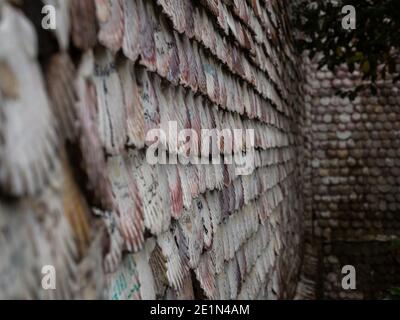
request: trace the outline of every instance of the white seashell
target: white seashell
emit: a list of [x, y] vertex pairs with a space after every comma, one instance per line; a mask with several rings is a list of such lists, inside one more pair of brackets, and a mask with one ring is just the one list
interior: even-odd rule
[[143, 210], [143, 206], [135, 179], [128, 169], [126, 160], [121, 156], [108, 158], [108, 170], [114, 193], [118, 205], [121, 222], [121, 232], [124, 239], [126, 249], [130, 252], [136, 252], [141, 249], [144, 241], [144, 231]]
[[79, 119], [75, 125], [76, 136], [79, 138], [79, 145], [82, 157], [82, 168], [85, 172], [88, 178], [88, 183], [87, 187], [93, 195], [93, 204], [101, 209], [114, 210], [114, 202], [110, 180], [107, 174], [105, 157], [103, 151], [97, 124], [97, 100], [95, 87], [91, 80], [94, 64], [93, 55], [90, 51], [82, 57], [82, 61], [80, 65], [75, 83], [75, 88], [77, 95], [77, 99], [75, 108], [77, 115], [77, 119]]
[[107, 227], [108, 237], [107, 247], [102, 249], [107, 249], [103, 262], [105, 271], [107, 273], [111, 273], [115, 271], [118, 267], [122, 258], [122, 253], [124, 242], [124, 240], [121, 234], [121, 223], [120, 219], [118, 215], [112, 212], [108, 212], [94, 209], [94, 213], [101, 218]]
[[126, 112], [124, 101], [124, 97], [120, 80], [114, 59], [110, 51], [98, 49], [95, 56], [95, 67], [94, 82], [96, 87], [98, 106], [98, 120], [100, 136], [104, 147], [108, 154], [117, 155], [124, 147], [127, 135]]
[[122, 261], [117, 271], [112, 274], [107, 275], [107, 279], [108, 285], [106, 298], [110, 300], [141, 300], [140, 292], [141, 284], [139, 280], [138, 270], [136, 266], [135, 261], [132, 255], [127, 255]]
[[139, 91], [135, 74], [134, 65], [125, 60], [119, 67], [118, 70], [122, 85], [122, 89], [124, 94], [124, 102], [126, 111], [127, 133], [128, 140], [127, 143], [128, 146], [134, 146], [139, 149], [144, 147], [145, 141], [145, 126], [144, 111], [141, 107]]
[[136, 79], [138, 84], [140, 100], [140, 105], [143, 110], [144, 114], [145, 124], [145, 133], [147, 134], [151, 129], [159, 128], [160, 122], [160, 107], [157, 99], [155, 90], [153, 84], [153, 79], [149, 73], [143, 69], [137, 70]]
[[192, 268], [196, 268], [199, 262], [200, 256], [203, 250], [204, 235], [203, 234], [203, 225], [201, 216], [197, 210], [195, 205], [193, 207], [193, 211], [189, 211], [185, 210], [182, 215], [178, 222], [183, 234], [184, 238], [187, 242], [186, 244], [189, 256], [189, 266]]
[[143, 250], [139, 251], [140, 252], [134, 254], [133, 256], [137, 269], [140, 286], [140, 295], [143, 300], [156, 300], [155, 283], [152, 270], [150, 266], [149, 261], [151, 254], [154, 249], [155, 245], [155, 240], [151, 238], [146, 241]]
[[170, 219], [169, 204], [166, 208], [163, 198], [166, 193], [165, 188], [163, 193], [159, 183], [159, 175], [158, 168], [152, 167], [146, 163], [142, 163], [139, 168], [135, 172], [135, 176], [136, 176], [140, 194], [143, 202], [144, 214], [144, 220], [146, 228], [149, 229], [152, 234], [158, 235], [167, 230], [170, 224]]
[[[5, 3], [0, 24], [0, 41], [2, 45], [0, 49], [0, 90], [2, 98], [2, 111], [5, 122], [0, 129], [0, 136], [3, 137], [0, 150], [0, 187], [3, 193], [14, 196], [20, 196], [26, 194], [34, 194], [40, 191], [48, 181], [54, 162], [57, 157], [56, 150], [57, 138], [55, 132], [54, 118], [49, 105], [49, 101], [44, 86], [44, 82], [38, 65], [35, 61], [37, 52], [37, 39], [31, 24], [20, 12]], [[31, 130], [26, 132], [27, 127]], [[16, 39], [10, 42], [9, 39]]]
[[157, 244], [159, 245], [166, 260], [167, 276], [169, 284], [176, 290], [180, 290], [183, 286], [183, 282], [187, 273], [187, 267], [180, 258], [179, 252], [175, 242], [170, 232], [165, 232], [157, 237]]
[[186, 166], [178, 164], [177, 166], [179, 175], [181, 180], [183, 196], [183, 204], [185, 209], [188, 210], [191, 208], [192, 204], [192, 197], [190, 189], [189, 182], [187, 174], [187, 170], [186, 172], [185, 167]]
[[208, 249], [212, 246], [213, 236], [213, 230], [211, 218], [210, 211], [208, 204], [203, 195], [201, 195], [198, 199], [194, 200], [198, 210], [198, 215], [199, 213], [202, 219], [203, 228], [204, 244], [205, 248]]

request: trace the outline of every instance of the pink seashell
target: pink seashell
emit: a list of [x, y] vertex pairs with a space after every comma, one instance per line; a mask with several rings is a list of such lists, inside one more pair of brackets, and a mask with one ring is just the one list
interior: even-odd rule
[[195, 269], [195, 273], [198, 280], [207, 298], [211, 299], [215, 298], [217, 293], [216, 288], [215, 269], [214, 269], [210, 253], [206, 251], [200, 258], [199, 266]]
[[106, 0], [95, 0], [96, 8], [96, 13], [97, 19], [99, 26], [99, 31], [98, 38], [100, 43], [102, 44], [114, 53], [118, 52], [121, 49], [124, 35], [124, 16], [122, 0], [116, 0], [112, 1]]
[[179, 219], [183, 209], [183, 198], [182, 185], [178, 170], [175, 166], [167, 166], [166, 168], [167, 172], [169, 188], [171, 197], [172, 209], [172, 217], [176, 219]]

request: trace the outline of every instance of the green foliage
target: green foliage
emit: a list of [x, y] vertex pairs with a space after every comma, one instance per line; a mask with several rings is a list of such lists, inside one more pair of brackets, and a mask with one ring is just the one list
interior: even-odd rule
[[390, 291], [390, 299], [396, 299], [396, 300], [400, 299], [400, 288], [392, 288]]
[[[295, 24], [302, 34], [297, 44], [301, 51], [307, 50], [311, 59], [318, 53], [323, 53], [322, 57], [319, 61], [319, 67], [326, 66], [332, 71], [344, 62], [352, 73], [356, 68], [361, 72], [363, 80], [369, 80], [372, 94], [377, 93], [376, 82], [379, 78], [385, 79], [388, 74], [393, 76], [394, 81], [398, 81], [400, 77], [396, 72], [396, 56], [399, 57], [400, 35], [400, 0], [353, 0], [339, 1], [321, 0], [317, 1], [301, 1], [295, 9]], [[345, 30], [342, 26], [342, 19], [347, 15], [342, 13], [343, 5], [353, 5], [356, 10], [356, 30]], [[353, 95], [364, 88], [361, 84], [352, 93]]]

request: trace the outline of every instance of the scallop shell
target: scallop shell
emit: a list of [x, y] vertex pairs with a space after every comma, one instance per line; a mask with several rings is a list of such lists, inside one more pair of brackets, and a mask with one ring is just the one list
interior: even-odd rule
[[40, 269], [45, 265], [52, 265], [57, 271], [57, 289], [48, 291], [38, 290], [39, 299], [71, 299], [76, 295], [77, 285], [77, 267], [78, 255], [73, 232], [64, 211], [62, 201], [58, 194], [58, 184], [60, 180], [61, 171], [59, 166], [57, 172], [53, 177], [51, 182], [52, 188], [47, 188], [40, 197], [34, 200], [31, 204], [34, 211], [35, 221], [30, 226], [29, 222], [24, 222], [32, 228], [30, 232], [33, 236], [33, 241], [35, 248], [36, 255], [35, 259], [39, 262]]
[[[187, 233], [185, 234], [181, 225], [178, 219], [177, 221], [173, 221], [171, 227], [171, 232], [174, 238], [179, 251], [179, 255], [180, 255], [182, 261], [190, 267], [189, 243], [188, 235]], [[180, 219], [183, 216], [181, 215]]]
[[145, 244], [143, 249], [137, 253], [133, 254], [133, 259], [134, 259], [138, 274], [140, 286], [140, 294], [142, 299], [147, 300], [156, 300], [156, 286], [155, 281], [152, 270], [150, 264], [150, 258], [156, 244], [154, 239], [148, 239]]
[[98, 119], [100, 136], [104, 147], [107, 153], [114, 155], [118, 154], [124, 147], [127, 134], [126, 111], [121, 83], [113, 56], [109, 51], [100, 49], [96, 52], [95, 59], [95, 67], [94, 82], [96, 87], [98, 106]]
[[197, 210], [193, 206], [193, 210], [185, 210], [182, 214], [178, 222], [180, 229], [182, 233], [182, 237], [181, 241], [183, 241], [183, 249], [187, 248], [189, 266], [192, 268], [196, 268], [198, 265], [201, 253], [202, 253], [203, 247], [204, 236], [203, 235], [203, 225], [201, 217]]
[[188, 32], [188, 35], [193, 34], [192, 30], [193, 20], [190, 20], [191, 16], [190, 14], [192, 10], [192, 6], [189, 0], [158, 0], [158, 3], [162, 6], [163, 10], [172, 21], [175, 29], [180, 33]]
[[162, 15], [159, 19], [158, 26], [154, 34], [155, 43], [156, 47], [157, 59], [157, 72], [164, 78], [168, 79], [172, 83], [176, 85], [179, 83], [179, 66], [180, 62], [179, 58], [178, 51], [172, 31], [169, 30], [165, 16], [164, 18]]
[[166, 273], [169, 284], [172, 287], [176, 290], [180, 290], [182, 288], [184, 280], [188, 270], [187, 267], [180, 258], [179, 252], [175, 242], [171, 233], [170, 232], [166, 232], [157, 237], [157, 243], [160, 247], [165, 258], [166, 269]]
[[196, 149], [190, 153], [193, 154], [199, 155], [199, 151], [201, 136], [201, 121], [200, 114], [198, 108], [198, 104], [195, 103], [193, 95], [191, 92], [188, 92], [185, 97], [185, 103], [189, 121], [190, 121], [190, 128], [194, 130], [196, 132], [198, 139], [197, 143], [195, 143]]
[[206, 189], [210, 190], [214, 190], [216, 186], [216, 179], [215, 172], [214, 168], [212, 164], [205, 164], [207, 165], [203, 165], [205, 178], [206, 178], [205, 185], [206, 183]]
[[219, 299], [224, 300], [229, 300], [230, 298], [230, 292], [229, 281], [227, 273], [225, 271], [218, 274], [218, 276], [216, 278], [216, 282], [217, 286], [218, 294]]
[[103, 247], [104, 257], [103, 261], [104, 269], [106, 273], [111, 273], [116, 271], [119, 265], [122, 258], [122, 253], [124, 242], [124, 240], [121, 234], [121, 223], [120, 218], [117, 213], [102, 211], [97, 209], [93, 209], [94, 213], [101, 218], [106, 226], [107, 230], [107, 236], [106, 241], [103, 242]]
[[191, 72], [189, 63], [187, 55], [185, 51], [185, 46], [184, 37], [179, 35], [177, 32], [174, 32], [175, 42], [178, 50], [179, 62], [180, 78], [180, 82], [183, 86], [188, 87], [190, 84], [190, 72]]
[[85, 51], [89, 49], [94, 47], [97, 41], [96, 18], [96, 8], [94, 0], [70, 0], [71, 32], [72, 42], [77, 48]]
[[224, 165], [222, 164], [216, 164], [218, 165], [213, 165], [213, 166], [215, 173], [216, 185], [216, 189], [221, 190], [224, 186]]
[[101, 223], [101, 228], [98, 228], [93, 232], [94, 236], [84, 257], [79, 263], [78, 270], [78, 275], [79, 281], [77, 281], [79, 286], [78, 291], [79, 292], [75, 297], [86, 300], [104, 299], [105, 276], [102, 264], [103, 263], [102, 242], [106, 234], [105, 225]]
[[75, 76], [75, 68], [68, 54], [57, 54], [52, 56], [46, 69], [46, 74], [47, 90], [52, 103], [52, 107], [58, 123], [58, 135], [67, 137], [69, 140], [74, 141], [76, 136], [75, 125], [77, 114], [76, 116], [75, 103], [76, 95], [74, 86]]
[[154, 277], [155, 288], [156, 298], [159, 299], [163, 298], [166, 289], [169, 285], [167, 275], [167, 266], [166, 264], [167, 260], [162, 251], [161, 247], [157, 243], [154, 249], [151, 254], [149, 261], [150, 266]]
[[194, 29], [194, 18], [193, 14], [194, 10], [194, 7], [191, 1], [189, 0], [184, 0], [183, 3], [183, 8], [185, 15], [185, 33], [189, 38], [193, 38], [195, 30]]
[[214, 228], [214, 235], [212, 247], [210, 251], [212, 255], [214, 265], [216, 274], [220, 274], [223, 270], [224, 264], [224, 249], [222, 239], [222, 234], [221, 229], [219, 226]]
[[212, 261], [211, 256], [209, 252], [205, 252], [200, 259], [199, 266], [195, 269], [195, 273], [197, 278], [200, 283], [201, 288], [203, 289], [205, 294], [207, 298], [211, 299], [215, 298], [217, 293], [216, 288], [215, 270]]
[[170, 224], [170, 216], [169, 207], [165, 207], [165, 203], [163, 201], [163, 197], [165, 197], [166, 191], [162, 194], [159, 182], [159, 177], [158, 168], [152, 167], [145, 163], [144, 163], [135, 171], [140, 194], [143, 202], [144, 214], [144, 222], [147, 229], [149, 229], [152, 234], [158, 235], [167, 230]]
[[[34, 269], [39, 270], [40, 263], [35, 252], [35, 245], [30, 230], [35, 222], [34, 213], [30, 207], [23, 208], [19, 203], [9, 204], [0, 202], [0, 255], [0, 299], [7, 299], [13, 298], [18, 299], [32, 299], [37, 298], [37, 291], [40, 284], [34, 273]], [[13, 263], [13, 257], [18, 259], [19, 263]]]
[[[3, 193], [14, 196], [20, 196], [26, 194], [35, 194], [44, 187], [57, 157], [56, 150], [57, 138], [55, 132], [55, 125], [39, 66], [34, 60], [37, 53], [37, 40], [31, 23], [18, 11], [6, 4], [3, 9], [0, 34], [0, 40], [3, 44], [0, 49], [0, 89], [2, 97], [2, 106], [5, 122], [0, 130], [3, 137], [3, 145], [0, 149], [0, 187]], [[26, 128], [30, 128], [29, 134], [23, 134]], [[16, 39], [10, 42], [9, 39]]]
[[145, 129], [146, 135], [151, 129], [159, 128], [160, 122], [160, 107], [157, 99], [155, 90], [153, 84], [153, 79], [148, 72], [143, 69], [139, 69], [136, 77], [138, 85], [139, 90], [140, 102], [141, 107], [144, 111], [145, 125]]
[[194, 200], [198, 211], [198, 212], [195, 213], [200, 215], [202, 219], [203, 229], [204, 246], [207, 250], [208, 249], [212, 246], [213, 236], [213, 231], [210, 213], [210, 208], [209, 210], [208, 204], [204, 197], [205, 196], [200, 196], [198, 199]]
[[218, 80], [217, 71], [214, 64], [212, 59], [206, 58], [203, 54], [202, 58], [204, 71], [206, 77], [207, 87], [207, 94], [211, 100], [212, 102], [216, 103], [218, 102], [219, 92], [219, 87]]
[[227, 274], [229, 282], [230, 292], [230, 299], [236, 299], [238, 295], [239, 291], [239, 271], [236, 259], [230, 260], [227, 266]]
[[110, 181], [107, 174], [106, 167], [106, 163], [104, 154], [97, 125], [97, 100], [95, 87], [91, 80], [94, 62], [92, 53], [88, 52], [83, 56], [81, 64], [79, 68], [75, 84], [77, 96], [76, 107], [78, 122], [75, 129], [79, 138], [79, 143], [82, 159], [82, 167], [87, 176], [87, 188], [93, 195], [93, 202], [97, 207], [110, 210], [114, 210], [114, 203]]
[[122, 0], [123, 9], [124, 15], [124, 31], [122, 47], [124, 55], [128, 58], [134, 63], [138, 58], [141, 52], [140, 43], [140, 13], [137, 0]]
[[176, 292], [175, 299], [178, 300], [188, 301], [189, 300], [193, 300], [195, 299], [194, 288], [193, 290], [193, 285], [190, 273], [189, 274], [188, 272], [183, 281], [182, 287]]
[[124, 92], [124, 100], [127, 118], [127, 135], [128, 137], [127, 146], [134, 146], [139, 149], [144, 147], [145, 143], [145, 126], [144, 111], [141, 107], [138, 84], [137, 84], [134, 65], [127, 61], [123, 61], [119, 67], [119, 74], [121, 79], [123, 94]]
[[189, 39], [188, 37], [184, 37], [183, 42], [183, 48], [186, 53], [187, 61], [189, 69], [187, 70], [189, 71], [188, 84], [192, 90], [192, 91], [197, 92], [198, 88], [197, 81], [198, 75], [196, 59], [192, 44]]
[[200, 46], [197, 41], [193, 41], [193, 51], [196, 64], [197, 72], [197, 85], [198, 89], [202, 94], [206, 94], [207, 92], [207, 86], [206, 77], [204, 72], [203, 63], [200, 52], [202, 49], [198, 46]]
[[108, 293], [107, 298], [110, 300], [141, 300], [140, 292], [141, 284], [139, 281], [138, 271], [136, 266], [135, 261], [132, 255], [127, 255], [123, 260], [117, 271], [112, 274], [107, 275], [108, 288], [107, 289]]
[[111, 1], [107, 0], [94, 0], [96, 5], [96, 13], [97, 19], [99, 26], [99, 31], [98, 36], [99, 42], [114, 53], [118, 52], [121, 49], [123, 40], [124, 32], [124, 18], [123, 5], [121, 0], [115, 0]]
[[158, 191], [161, 197], [161, 202], [162, 208], [159, 210], [163, 211], [163, 218], [164, 232], [170, 226], [171, 220], [171, 214], [173, 206], [172, 197], [171, 193], [170, 193], [168, 177], [167, 172], [167, 165], [159, 165], [154, 167], [155, 172], [156, 170], [158, 185]]
[[199, 191], [199, 180], [198, 173], [197, 169], [195, 165], [189, 165], [191, 164], [184, 166], [184, 170], [186, 171], [186, 175], [187, 175], [189, 189], [191, 193], [192, 198], [197, 198], [200, 192]]
[[189, 183], [187, 172], [184, 165], [178, 164], [178, 166], [177, 166], [182, 186], [182, 190], [183, 194], [182, 195], [184, 208], [188, 210], [191, 208], [192, 202], [192, 196]]
[[136, 182], [129, 170], [127, 160], [120, 156], [114, 157], [108, 159], [108, 170], [112, 184], [114, 193], [118, 204], [121, 222], [121, 230], [125, 243], [126, 249], [130, 252], [135, 252], [141, 249], [144, 241], [143, 205], [141, 200]]
[[[159, 150], [168, 150], [169, 153], [176, 153], [176, 146], [172, 144], [173, 142], [173, 136], [172, 131], [170, 135], [170, 127], [176, 116], [172, 103], [170, 94], [170, 88], [161, 82], [161, 78], [157, 76], [154, 77], [153, 85], [156, 97], [160, 107], [159, 113], [160, 119], [160, 123], [159, 128], [162, 134], [159, 134], [158, 140], [154, 143], [158, 146], [159, 151], [158, 155], [159, 159], [162, 156]], [[161, 161], [166, 162], [166, 159], [160, 159], [159, 162]], [[166, 158], [166, 153], [164, 153], [164, 158]]]
[[156, 49], [154, 37], [154, 29], [155, 27], [152, 22], [152, 19], [149, 12], [150, 11], [149, 6], [153, 5], [144, 0], [137, 0], [140, 14], [140, 38], [141, 58], [140, 63], [151, 71], [156, 71]]
[[219, 197], [219, 192], [214, 191], [216, 192], [210, 192], [206, 193], [205, 198], [206, 196], [206, 201], [210, 210], [211, 222], [213, 226], [214, 233], [215, 235], [215, 231], [220, 223], [222, 222], [222, 217], [220, 208]]
[[178, 219], [181, 215], [183, 208], [183, 198], [182, 185], [178, 169], [174, 166], [166, 166], [166, 171], [168, 178], [169, 193], [171, 197], [171, 201], [172, 207], [171, 214], [173, 218]]
[[236, 253], [236, 258], [238, 265], [240, 276], [241, 282], [243, 282], [247, 273], [248, 267], [246, 264], [246, 262], [243, 247], [241, 247]]
[[195, 165], [197, 170], [198, 181], [199, 189], [199, 194], [201, 194], [205, 193], [207, 189], [206, 186], [206, 177], [205, 166], [203, 165]]

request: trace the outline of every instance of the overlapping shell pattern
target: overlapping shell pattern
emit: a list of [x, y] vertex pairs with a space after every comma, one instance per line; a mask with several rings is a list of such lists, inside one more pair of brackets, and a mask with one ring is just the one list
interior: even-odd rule
[[[194, 299], [230, 299], [283, 298], [293, 296], [300, 259], [300, 247], [303, 216], [300, 193], [301, 119], [300, 74], [287, 29], [287, 1], [263, 0], [54, 0], [44, 2], [56, 8], [58, 25], [55, 31], [41, 29], [32, 8], [15, 1], [0, 1], [0, 298], [19, 298]], [[176, 121], [179, 130], [190, 129], [200, 133], [202, 129], [254, 129], [255, 141], [254, 169], [250, 175], [241, 175], [234, 164], [149, 164], [145, 155], [151, 144], [144, 138], [153, 128], [167, 128], [170, 121]], [[57, 272], [57, 290], [46, 291], [41, 287], [42, 267], [51, 264]], [[169, 154], [173, 137], [167, 136], [163, 142]], [[35, 0], [39, 13], [44, 3]]]

